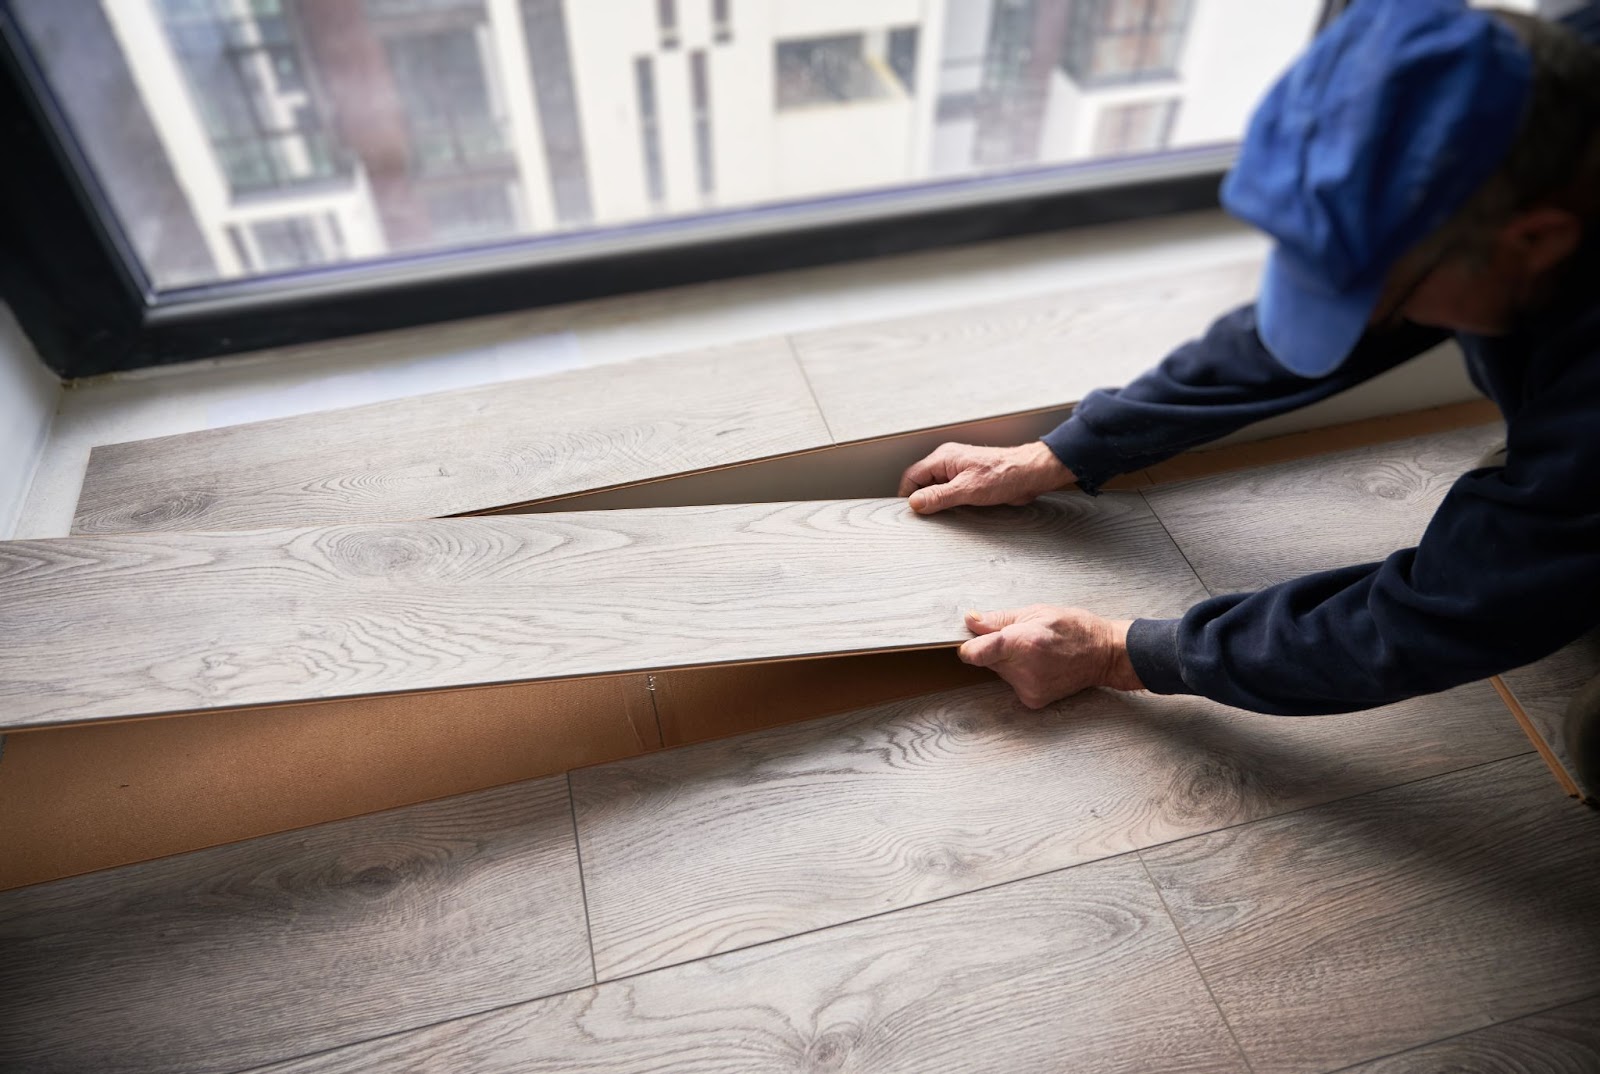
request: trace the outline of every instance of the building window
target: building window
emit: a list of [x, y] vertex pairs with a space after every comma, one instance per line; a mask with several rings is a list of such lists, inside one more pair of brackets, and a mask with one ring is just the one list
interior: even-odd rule
[[328, 132], [322, 107], [312, 91], [307, 66], [290, 13], [278, 0], [260, 0], [246, 7], [221, 0], [160, 0], [159, 13], [220, 169], [232, 194], [237, 196], [348, 177], [352, 172], [351, 158]]
[[887, 61], [889, 66], [908, 93], [914, 93], [916, 88], [915, 80], [919, 31], [916, 26], [891, 29], [888, 38]]
[[657, 0], [657, 17], [660, 40], [660, 47], [664, 50], [670, 50], [678, 47], [680, 40], [677, 18], [676, 0]]
[[546, 164], [550, 178], [554, 208], [558, 221], [564, 224], [585, 223], [593, 217], [586, 151], [579, 113], [568, 34], [562, 0], [522, 0], [522, 17]]
[[1169, 143], [1179, 104], [1176, 99], [1106, 106], [1101, 112], [1096, 127], [1092, 152], [1096, 156], [1117, 156], [1157, 151], [1165, 148]]
[[915, 69], [916, 36], [914, 29], [908, 37], [901, 33], [898, 57], [893, 54], [895, 34], [883, 31], [784, 41], [776, 43], [776, 98], [778, 110], [877, 99], [913, 90], [908, 76], [897, 73], [902, 66], [909, 72]]
[[691, 93], [698, 185], [701, 196], [710, 196], [714, 189], [714, 169], [711, 115], [711, 103], [707, 54], [705, 50], [696, 50], [690, 56]]
[[731, 7], [731, 0], [712, 0], [712, 16], [714, 40], [716, 44], [727, 44], [732, 42]]
[[256, 221], [247, 225], [251, 243], [246, 242], [238, 225], [228, 227], [228, 234], [235, 252], [247, 268], [263, 272], [285, 271], [325, 263], [332, 259], [323, 243], [314, 218], [308, 216]]
[[649, 197], [652, 202], [658, 204], [665, 199], [665, 184], [653, 63], [649, 57], [640, 57], [635, 60], [634, 68], [641, 141]]
[[511, 186], [502, 179], [439, 186], [428, 190], [423, 198], [435, 241], [457, 243], [510, 238], [517, 229]]
[[1074, 0], [1067, 26], [1067, 44], [1063, 68], [1079, 85], [1090, 86], [1152, 80], [1175, 76], [1190, 20], [1192, 0]]
[[447, 175], [513, 166], [505, 122], [494, 113], [475, 27], [460, 27], [425, 33], [413, 33], [385, 38], [385, 49], [409, 134], [412, 172], [422, 176]]

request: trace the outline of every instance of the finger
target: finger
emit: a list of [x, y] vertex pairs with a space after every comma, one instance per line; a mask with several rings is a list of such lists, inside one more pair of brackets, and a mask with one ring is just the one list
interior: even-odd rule
[[974, 482], [963, 472], [946, 483], [922, 488], [911, 494], [909, 501], [912, 510], [919, 514], [930, 514], [969, 503]]
[[967, 611], [965, 618], [968, 629], [979, 635], [990, 634], [1016, 622], [1026, 609], [981, 612], [975, 611]]
[[920, 488], [945, 482], [953, 476], [952, 465], [961, 445], [945, 443], [907, 469], [902, 476], [898, 495], [907, 497]]
[[993, 667], [1005, 659], [1008, 647], [1004, 634], [998, 632], [980, 636], [962, 644], [958, 651], [959, 659], [968, 664], [981, 667]]

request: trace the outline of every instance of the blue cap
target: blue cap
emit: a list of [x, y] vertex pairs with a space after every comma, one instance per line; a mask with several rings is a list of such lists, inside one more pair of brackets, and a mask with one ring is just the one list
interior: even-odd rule
[[1251, 119], [1238, 159], [1222, 186], [1222, 204], [1229, 212], [1269, 233], [1277, 241], [1268, 259], [1257, 305], [1257, 326], [1263, 344], [1282, 365], [1301, 376], [1321, 377], [1338, 368], [1353, 350], [1373, 313], [1389, 271], [1409, 248], [1445, 222], [1497, 168], [1517, 135], [1532, 83], [1532, 60], [1516, 34], [1496, 17], [1450, 0], [1358, 0], [1322, 34], [1268, 92]]

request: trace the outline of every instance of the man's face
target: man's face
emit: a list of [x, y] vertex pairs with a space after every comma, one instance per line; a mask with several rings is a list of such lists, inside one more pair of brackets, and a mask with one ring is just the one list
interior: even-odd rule
[[1405, 257], [1391, 271], [1370, 323], [1377, 328], [1400, 320], [1472, 334], [1492, 335], [1506, 333], [1518, 312], [1538, 303], [1557, 267], [1575, 251], [1582, 238], [1582, 223], [1575, 215], [1559, 209], [1535, 209], [1514, 217], [1470, 251], [1425, 241]]

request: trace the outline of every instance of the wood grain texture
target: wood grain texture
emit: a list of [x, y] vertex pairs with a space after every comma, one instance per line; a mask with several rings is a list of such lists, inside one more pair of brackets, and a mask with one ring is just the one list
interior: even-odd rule
[[1241, 1060], [1138, 863], [1124, 859], [1004, 887], [349, 1048], [273, 1068], [274, 1074], [473, 1071], [477, 1074], [761, 1074], [800, 1071], [857, 1071], [878, 1074], [1093, 1071], [1097, 1074], [1235, 1073]]
[[917, 518], [900, 499], [512, 516], [235, 533], [139, 535], [14, 542], [0, 549], [0, 726], [15, 727], [723, 663], [956, 643], [964, 638], [963, 610], [1043, 602], [1080, 605], [1110, 616], [1177, 614], [1201, 593], [1199, 583], [1139, 497], [1058, 495], [1026, 507]]
[[1127, 382], [1155, 364], [1175, 346], [1202, 333], [1212, 320], [1253, 298], [1260, 272], [1259, 262], [1249, 261], [1152, 279], [1057, 292], [1038, 297], [795, 335], [795, 348], [836, 442], [857, 440], [1075, 402], [1095, 388]]
[[1564, 717], [1568, 701], [1592, 679], [1600, 673], [1600, 630], [1596, 630], [1540, 661], [1503, 674], [1502, 679], [1544, 743], [1577, 787], [1576, 769], [1565, 745]]
[[592, 983], [566, 780], [554, 778], [0, 894], [0, 1068], [15, 1072], [130, 1072], [231, 1071]]
[[597, 972], [604, 979], [701, 957], [1078, 863], [1527, 750], [1492, 691], [1482, 684], [1361, 714], [1300, 720], [1244, 714], [1200, 699], [1090, 692], [1035, 713], [1022, 708], [1002, 684], [989, 684], [825, 720], [577, 771], [572, 776]]
[[471, 512], [819, 447], [831, 441], [786, 340], [778, 339], [634, 362], [93, 449], [72, 530], [74, 534], [253, 528], [424, 518]]
[[1600, 815], [1573, 807], [1551, 782], [1540, 759], [1530, 754], [1140, 852], [1257, 1074], [1310, 1074], [1357, 1063], [1597, 994], [1600, 980]]
[[1593, 1074], [1600, 1069], [1600, 999], [1592, 999], [1493, 1026], [1345, 1070], [1339, 1074]]
[[1391, 553], [1416, 544], [1449, 488], [1504, 431], [1490, 424], [1150, 489], [1144, 494], [1204, 582], [1215, 593], [1249, 591], [1312, 572], [1379, 560]]
[[660, 735], [645, 674], [242, 710], [197, 716], [113, 722], [11, 733], [0, 756], [0, 889], [12, 888], [560, 773], [661, 747]]

